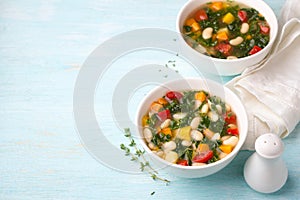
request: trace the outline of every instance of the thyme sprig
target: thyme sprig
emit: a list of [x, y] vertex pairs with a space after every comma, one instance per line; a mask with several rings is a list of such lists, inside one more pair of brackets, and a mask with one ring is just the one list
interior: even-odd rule
[[158, 176], [158, 172], [153, 168], [147, 160], [144, 155], [145, 154], [145, 150], [142, 150], [138, 148], [136, 143], [132, 136], [132, 135], [129, 128], [127, 128], [123, 130], [125, 131], [124, 136], [128, 138], [130, 142], [128, 145], [128, 148], [124, 143], [120, 144], [120, 148], [125, 152], [125, 156], [127, 156], [131, 157], [131, 161], [138, 162], [139, 162], [140, 166], [140, 169], [143, 173], [144, 171], [146, 172], [150, 175], [153, 180], [157, 180], [165, 182], [167, 185], [171, 182], [169, 180], [162, 178]]

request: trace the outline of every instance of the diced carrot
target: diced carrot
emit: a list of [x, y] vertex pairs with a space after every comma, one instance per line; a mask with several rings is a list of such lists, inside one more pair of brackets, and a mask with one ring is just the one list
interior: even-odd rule
[[159, 98], [157, 101], [158, 103], [164, 106], [165, 106], [169, 103], [168, 102], [165, 98]]
[[205, 152], [209, 150], [210, 150], [209, 145], [204, 143], [200, 143], [197, 149], [199, 152]]
[[156, 113], [160, 111], [163, 107], [162, 105], [156, 102], [154, 102], [152, 103], [150, 108], [153, 113]]
[[148, 121], [149, 117], [148, 115], [144, 115], [142, 119], [142, 126], [144, 126], [148, 125]]
[[201, 101], [202, 102], [206, 100], [206, 94], [202, 91], [200, 92], [195, 93], [195, 99]]
[[200, 30], [200, 25], [196, 22], [195, 22], [190, 26], [192, 27], [192, 31], [195, 32]]
[[212, 10], [213, 9], [214, 11], [218, 11], [222, 9], [223, 7], [223, 2], [219, 1], [215, 2], [212, 2], [210, 6]]
[[220, 145], [219, 147], [221, 151], [228, 154], [232, 152], [233, 147], [230, 145]]
[[193, 18], [190, 18], [186, 20], [185, 25], [189, 26], [193, 26], [191, 25], [197, 21]]
[[162, 130], [161, 128], [161, 133], [164, 133], [166, 135], [171, 135], [172, 137], [172, 133], [171, 128], [163, 128]]
[[228, 40], [228, 37], [226, 32], [224, 31], [219, 32], [217, 34], [217, 38], [218, 40], [222, 40], [223, 41]]
[[247, 35], [246, 38], [248, 40], [252, 39], [252, 36], [251, 35]]

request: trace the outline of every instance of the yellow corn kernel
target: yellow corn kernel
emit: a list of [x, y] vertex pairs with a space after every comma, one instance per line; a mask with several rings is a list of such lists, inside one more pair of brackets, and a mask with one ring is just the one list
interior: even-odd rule
[[191, 25], [196, 22], [194, 18], [190, 18], [186, 20], [185, 25], [189, 26], [193, 26]]
[[230, 24], [235, 20], [235, 18], [229, 11], [223, 18], [223, 20], [222, 18], [223, 23]]
[[233, 147], [230, 145], [220, 145], [219, 147], [221, 151], [228, 154], [232, 152]]

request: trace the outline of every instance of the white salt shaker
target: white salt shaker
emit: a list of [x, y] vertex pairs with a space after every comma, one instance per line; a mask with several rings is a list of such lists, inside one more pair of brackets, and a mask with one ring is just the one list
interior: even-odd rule
[[284, 145], [281, 139], [276, 135], [271, 133], [267, 133], [258, 137], [255, 143], [255, 148], [256, 152], [251, 155], [246, 162], [244, 168], [244, 177], [248, 185], [253, 189], [259, 192], [266, 193], [271, 193], [276, 191], [280, 189], [285, 183], [287, 179], [288, 175], [288, 170], [281, 156], [284, 149]]

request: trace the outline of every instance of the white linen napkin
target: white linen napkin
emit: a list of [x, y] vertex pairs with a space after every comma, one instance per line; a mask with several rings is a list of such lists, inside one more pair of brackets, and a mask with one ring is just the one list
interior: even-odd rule
[[239, 76], [230, 81], [226, 85], [240, 97], [247, 111], [249, 123], [248, 132], [248, 136], [242, 149], [250, 150], [254, 150], [254, 144], [257, 137], [265, 133], [271, 132], [276, 134], [283, 138], [289, 135], [300, 121], [300, 15], [298, 11], [300, 10], [300, 5], [297, 0], [287, 0], [283, 6], [279, 22], [281, 31], [272, 52], [265, 61], [258, 65], [247, 69]]

